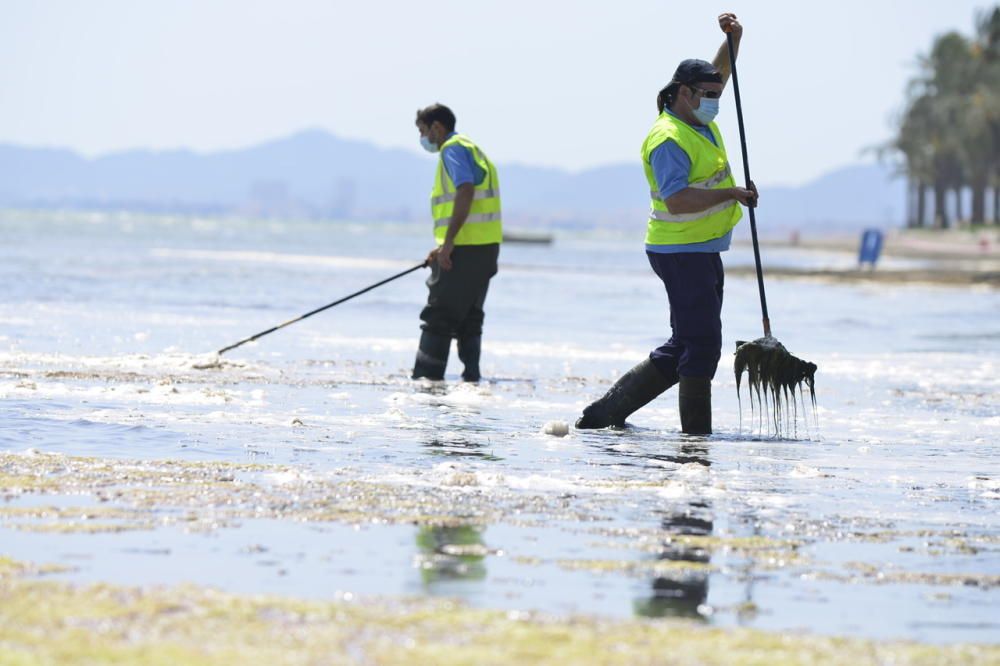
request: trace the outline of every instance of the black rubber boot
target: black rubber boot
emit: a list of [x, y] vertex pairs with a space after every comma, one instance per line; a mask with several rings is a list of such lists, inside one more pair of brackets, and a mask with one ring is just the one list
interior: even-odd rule
[[682, 430], [685, 434], [705, 435], [712, 434], [711, 378], [681, 377], [679, 385], [679, 408]]
[[458, 356], [465, 366], [462, 375], [463, 380], [469, 382], [478, 382], [481, 378], [479, 366], [481, 351], [481, 336], [476, 336], [472, 337], [458, 338]]
[[583, 414], [575, 423], [577, 429], [591, 429], [624, 425], [626, 418], [664, 392], [675, 383], [664, 376], [647, 357], [624, 375], [609, 390], [604, 396], [584, 409]]
[[427, 378], [433, 380], [443, 380], [449, 354], [451, 342], [450, 337], [437, 334], [430, 331], [424, 330], [421, 336], [412, 376], [413, 379]]

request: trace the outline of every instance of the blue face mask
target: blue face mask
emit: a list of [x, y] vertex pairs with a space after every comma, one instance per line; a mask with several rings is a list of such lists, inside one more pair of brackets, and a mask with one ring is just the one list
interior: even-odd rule
[[693, 114], [699, 122], [705, 125], [709, 124], [717, 115], [719, 111], [719, 99], [710, 99], [702, 97], [698, 108], [692, 110]]
[[433, 142], [426, 136], [420, 136], [420, 142], [422, 147], [429, 152], [434, 153], [439, 152], [439, 146]]

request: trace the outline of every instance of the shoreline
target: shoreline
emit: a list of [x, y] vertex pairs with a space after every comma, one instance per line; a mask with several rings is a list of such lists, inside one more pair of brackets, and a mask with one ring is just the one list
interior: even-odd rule
[[[849, 269], [845, 270], [831, 269], [803, 269], [787, 267], [770, 267], [764, 266], [763, 272], [766, 278], [803, 279], [832, 282], [886, 284], [914, 284], [956, 287], [961, 286], [983, 286], [995, 289], [1000, 288], [1000, 270], [978, 270], [947, 268], [903, 269]], [[743, 277], [755, 277], [756, 271], [754, 266], [741, 265], [725, 268], [728, 275]]]
[[[914, 229], [898, 229], [885, 232], [882, 257], [896, 259], [915, 260], [927, 262], [926, 266], [915, 268], [886, 268], [878, 266], [871, 268], [826, 269], [798, 268], [765, 264], [763, 268], [766, 276], [780, 278], [879, 284], [928, 284], [942, 286], [984, 286], [990, 288], [1000, 288], [1000, 227], [987, 227], [982, 229], [936, 230]], [[857, 257], [860, 237], [839, 235], [835, 236], [807, 238], [765, 238], [761, 240], [761, 247], [812, 252], [840, 253], [848, 256]], [[738, 276], [755, 276], [755, 268], [751, 265], [727, 267], [727, 273]], [[738, 247], [751, 247], [750, 241], [739, 240], [732, 244]]]

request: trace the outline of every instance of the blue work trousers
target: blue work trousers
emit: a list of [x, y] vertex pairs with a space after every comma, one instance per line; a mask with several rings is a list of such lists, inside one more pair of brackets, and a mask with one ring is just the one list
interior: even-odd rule
[[647, 253], [650, 264], [665, 286], [670, 308], [671, 338], [650, 353], [651, 362], [669, 379], [676, 382], [680, 376], [688, 377], [713, 378], [721, 355], [722, 338], [721, 311], [723, 297], [724, 271], [720, 253]]

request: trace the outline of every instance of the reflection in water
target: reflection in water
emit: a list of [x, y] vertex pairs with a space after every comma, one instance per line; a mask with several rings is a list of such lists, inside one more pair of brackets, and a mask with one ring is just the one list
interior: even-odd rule
[[[702, 571], [690, 572], [678, 571], [677, 575], [660, 576], [652, 581], [652, 596], [633, 601], [634, 612], [638, 615], [648, 617], [682, 616], [691, 618], [704, 619], [697, 609], [708, 601], [708, 574]], [[660, 525], [670, 536], [710, 536], [713, 529], [712, 507], [708, 502], [698, 499], [665, 514]], [[665, 542], [658, 559], [679, 562], [689, 562], [698, 567], [709, 564], [710, 552], [702, 548], [675, 542]], [[682, 464], [695, 463], [708, 467], [707, 449], [701, 445], [681, 445], [679, 456], [659, 456]]]
[[475, 581], [485, 579], [486, 573], [485, 558], [489, 551], [483, 542], [482, 529], [471, 525], [460, 526], [424, 526], [418, 529], [416, 540], [419, 551], [416, 564], [420, 568], [422, 581], [427, 587], [432, 587], [437, 583], [453, 581]]
[[490, 461], [499, 461], [504, 458], [493, 455], [493, 446], [459, 437], [450, 437], [440, 434], [421, 444], [428, 450], [429, 455], [452, 457], [462, 457]]
[[635, 467], [662, 470], [664, 466], [660, 463], [670, 463], [680, 465], [695, 463], [707, 467], [711, 464], [707, 458], [707, 448], [702, 444], [681, 444], [675, 453], [666, 453], [661, 451], [653, 452], [646, 451], [645, 447], [636, 449], [622, 449], [613, 444], [609, 445], [602, 442], [594, 447], [610, 455], [609, 460], [588, 460], [588, 464], [603, 466], [628, 467]]

